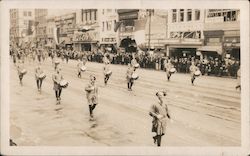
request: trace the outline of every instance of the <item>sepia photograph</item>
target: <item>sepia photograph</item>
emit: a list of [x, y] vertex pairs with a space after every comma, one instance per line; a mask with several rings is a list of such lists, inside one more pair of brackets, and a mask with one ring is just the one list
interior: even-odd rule
[[[3, 51], [8, 68], [8, 122], [8, 147], [95, 147], [147, 147], [157, 149], [172, 147], [242, 147], [245, 131], [243, 124], [246, 120], [242, 101], [242, 97], [249, 98], [249, 84], [249, 67], [244, 66], [250, 58], [243, 58], [249, 51], [242, 51], [242, 9], [235, 7], [225, 7], [221, 6], [196, 8], [179, 7], [162, 8], [154, 7], [149, 8], [137, 7], [124, 8], [116, 7], [85, 7], [78, 6], [74, 8], [46, 7], [11, 7], [7, 9], [8, 20], [8, 39], [7, 51]], [[241, 72], [247, 75], [242, 79]]]

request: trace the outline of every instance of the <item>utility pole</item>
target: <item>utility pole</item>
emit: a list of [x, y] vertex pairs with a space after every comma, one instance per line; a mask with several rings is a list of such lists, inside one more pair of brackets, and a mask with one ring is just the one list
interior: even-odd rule
[[148, 8], [149, 16], [149, 26], [148, 39], [148, 52], [150, 52], [150, 44], [151, 30], [151, 11], [153, 10], [149, 9]]

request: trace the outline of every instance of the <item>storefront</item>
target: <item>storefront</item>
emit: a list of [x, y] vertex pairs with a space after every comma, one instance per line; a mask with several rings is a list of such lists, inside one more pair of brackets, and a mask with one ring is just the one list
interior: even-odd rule
[[117, 45], [116, 34], [105, 34], [107, 35], [103, 35], [101, 39], [100, 44], [101, 51], [108, 51], [112, 53], [116, 53], [117, 51]]
[[203, 43], [200, 39], [170, 39], [166, 41], [166, 56], [170, 57], [179, 58], [189, 58], [194, 57], [198, 59], [200, 59], [200, 55], [197, 53], [197, 49], [201, 48]]
[[227, 56], [231, 56], [229, 57], [236, 60], [240, 60], [240, 36], [239, 31], [229, 31], [225, 32], [224, 42], [223, 43], [223, 47], [225, 51], [225, 55]]
[[204, 46], [200, 49], [199, 49], [202, 53], [207, 55], [208, 56], [220, 57], [225, 58], [225, 57], [232, 58], [238, 60], [240, 59], [240, 31], [238, 30], [214, 30], [212, 31], [204, 31], [205, 39]]
[[73, 38], [74, 50], [81, 51], [96, 51], [98, 49], [99, 45], [98, 36], [98, 32], [96, 31], [89, 31], [87, 32], [75, 32]]

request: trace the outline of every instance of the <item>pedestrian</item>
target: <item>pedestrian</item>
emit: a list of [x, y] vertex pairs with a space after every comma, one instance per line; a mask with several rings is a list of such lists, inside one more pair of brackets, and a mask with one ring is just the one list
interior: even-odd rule
[[81, 68], [83, 67], [83, 63], [79, 58], [78, 61], [77, 66], [78, 78], [81, 78], [81, 74], [82, 70]]
[[57, 102], [57, 104], [59, 104], [61, 99], [61, 96], [62, 88], [60, 84], [60, 83], [63, 79], [63, 75], [61, 73], [61, 68], [57, 68], [55, 73], [52, 75], [52, 79], [54, 83], [54, 85], [53, 89], [54, 89]]
[[41, 93], [41, 89], [42, 83], [44, 79], [46, 76], [44, 73], [43, 69], [41, 67], [41, 63], [38, 63], [38, 65], [35, 69], [35, 75], [37, 86], [38, 91]]
[[157, 97], [159, 101], [151, 106], [151, 108], [149, 114], [152, 118], [153, 116], [152, 125], [152, 132], [155, 132], [156, 134], [153, 138], [155, 144], [156, 142], [157, 146], [161, 146], [161, 139], [164, 134], [165, 136], [167, 123], [167, 118], [171, 119], [168, 108], [167, 104], [163, 102], [163, 97], [166, 96], [166, 92], [164, 91], [158, 91], [156, 94]]
[[18, 63], [17, 68], [19, 80], [21, 87], [23, 84], [22, 80], [23, 78], [23, 77], [27, 72], [25, 68], [24, 67], [23, 61], [21, 60], [19, 60]]
[[126, 72], [127, 83], [128, 91], [132, 91], [132, 88], [134, 81], [133, 77], [132, 79], [133, 72], [134, 74], [135, 69], [132, 65], [132, 64], [129, 63], [128, 65], [127, 74]]
[[237, 72], [237, 84], [235, 88], [236, 88], [237, 91], [237, 89], [241, 90], [241, 73], [240, 66]]
[[85, 87], [87, 102], [88, 100], [89, 109], [90, 117], [90, 121], [93, 121], [94, 119], [93, 111], [98, 103], [98, 88], [96, 84], [96, 77], [94, 75], [90, 75], [90, 80], [89, 84]]
[[167, 63], [165, 65], [166, 73], [168, 81], [170, 81], [171, 74], [172, 74], [170, 70], [174, 67], [170, 60], [167, 60]]
[[196, 76], [200, 76], [195, 74], [197, 73], [194, 72], [199, 71], [199, 68], [196, 66], [195, 65], [193, 61], [192, 60], [191, 66], [189, 68], [191, 76], [191, 81], [192, 85], [194, 85], [194, 81], [196, 77]]
[[110, 62], [108, 58], [104, 59], [105, 61], [104, 62], [104, 66], [103, 71], [104, 69], [104, 82], [105, 86], [106, 86], [109, 79], [112, 73], [112, 71], [110, 69]]

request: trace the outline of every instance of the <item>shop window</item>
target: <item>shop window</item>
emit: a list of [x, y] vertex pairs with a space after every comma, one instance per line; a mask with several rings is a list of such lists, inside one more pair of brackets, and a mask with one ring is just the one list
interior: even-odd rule
[[200, 20], [200, 10], [195, 10], [195, 20]]
[[177, 17], [176, 14], [177, 14], [176, 9], [173, 9], [172, 12], [172, 21], [173, 23], [176, 22]]
[[180, 9], [179, 20], [181, 22], [185, 21], [184, 20], [184, 9]]
[[187, 14], [187, 21], [191, 21], [192, 19], [192, 10], [190, 9], [188, 9]]

